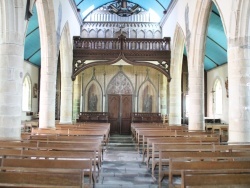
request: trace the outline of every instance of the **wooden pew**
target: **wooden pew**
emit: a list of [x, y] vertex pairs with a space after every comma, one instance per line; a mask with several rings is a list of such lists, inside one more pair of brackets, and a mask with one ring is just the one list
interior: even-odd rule
[[227, 187], [248, 188], [250, 185], [250, 170], [243, 169], [239, 170], [225, 169], [227, 170], [211, 170], [207, 171], [203, 170], [197, 172], [197, 171], [186, 170], [181, 172], [182, 181], [181, 188], [191, 187], [195, 188], [195, 187], [199, 188], [208, 187], [210, 188]]
[[18, 168], [29, 168], [34, 170], [41, 169], [45, 169], [49, 168], [54, 169], [74, 169], [83, 170], [85, 175], [85, 172], [88, 172], [90, 174], [89, 179], [90, 184], [94, 183], [95, 179], [92, 172], [92, 161], [90, 160], [57, 160], [37, 159], [26, 159], [6, 158], [2, 158], [1, 161], [1, 165], [2, 169], [3, 167], [7, 169], [7, 171], [12, 170], [10, 169], [14, 170]]
[[[212, 170], [224, 170], [225, 175], [226, 174], [230, 174], [230, 170], [242, 170], [243, 173], [245, 170], [249, 171], [250, 167], [250, 161], [175, 161], [170, 160], [169, 169], [169, 187], [171, 187], [173, 186], [173, 182], [172, 175], [176, 173], [180, 173], [185, 170], [189, 170], [196, 171], [198, 174], [198, 171], [207, 170], [207, 171]], [[184, 177], [182, 176], [181, 178], [183, 179]], [[229, 171], [228, 173], [226, 172]]]
[[159, 177], [158, 181], [161, 182], [164, 177], [164, 176], [169, 175], [169, 172], [167, 171], [163, 171], [163, 161], [167, 161], [166, 160], [169, 162], [170, 160], [175, 161], [214, 161], [225, 160], [230, 161], [245, 160], [250, 161], [250, 153], [248, 152], [195, 152], [185, 151], [181, 152], [177, 151], [179, 152], [161, 152], [159, 158], [160, 158], [159, 163], [159, 172], [158, 177]]
[[[152, 149], [152, 178], [155, 179], [154, 173], [154, 169], [157, 163], [159, 163], [159, 174], [162, 174], [161, 170], [162, 162], [163, 158], [161, 156], [163, 152], [182, 152], [186, 151], [197, 152], [210, 152], [214, 151], [214, 145], [212, 144], [201, 145], [199, 144], [188, 144], [190, 143], [185, 144], [181, 143], [183, 144], [177, 143], [178, 144], [167, 143], [169, 144], [160, 143], [154, 144], [153, 142]], [[156, 159], [156, 154], [159, 155], [159, 159], [157, 162]], [[157, 157], [158, 159], [158, 156]]]
[[[150, 160], [152, 157], [152, 144], [155, 143], [155, 144], [160, 143], [170, 143], [175, 144], [179, 143], [180, 144], [184, 143], [203, 144], [219, 144], [220, 142], [220, 140], [219, 135], [211, 137], [200, 136], [199, 138], [198, 136], [192, 137], [154, 137], [148, 137], [147, 140], [147, 147], [144, 152], [143, 159], [143, 163], [146, 157], [146, 161], [148, 167], [149, 165]], [[155, 159], [157, 157], [156, 153], [155, 155]]]
[[24, 168], [17, 168], [13, 169], [1, 167], [0, 170], [0, 187], [19, 187], [46, 188], [66, 188], [70, 187], [75, 188], [83, 188], [87, 187], [84, 183], [84, 171], [80, 170], [68, 169], [60, 169], [56, 171], [53, 169], [48, 168], [41, 171], [37, 170], [38, 169]]
[[[185, 157], [183, 152], [203, 152], [207, 153], [212, 152], [225, 152], [230, 153], [235, 152], [245, 152], [247, 153], [243, 156], [243, 155], [239, 153], [238, 155], [242, 155], [241, 157], [249, 158], [250, 154], [250, 152], [245, 151], [250, 151], [250, 145], [217, 145], [213, 144], [207, 145], [208, 144], [204, 145], [182, 144], [160, 144], [156, 143], [158, 144], [153, 144], [152, 152], [152, 176], [154, 180], [154, 168], [157, 162], [159, 162], [159, 181], [161, 181], [162, 177], [164, 174], [164, 172], [162, 172], [163, 160], [168, 160], [169, 158], [170, 153], [175, 152], [183, 153], [183, 158]], [[158, 150], [159, 154], [159, 161], [155, 161], [155, 154]], [[197, 153], [197, 157], [199, 156]], [[231, 154], [234, 155], [236, 154]]]
[[104, 142], [107, 143], [108, 143], [109, 135], [109, 131], [106, 129], [96, 130], [98, 129], [90, 129], [86, 130], [82, 129], [78, 130], [64, 129], [47, 129], [33, 128], [31, 132], [31, 135], [57, 135], [74, 136], [103, 136], [104, 138]]
[[69, 151], [64, 151], [52, 150], [48, 151], [44, 150], [37, 150], [9, 149], [0, 149], [0, 156], [2, 156], [2, 158], [10, 157], [19, 158], [47, 159], [57, 159], [55, 160], [62, 159], [70, 159], [85, 160], [83, 159], [92, 160], [93, 162], [94, 169], [94, 173], [96, 172], [95, 167], [96, 165], [99, 169], [100, 168], [97, 162], [96, 156], [94, 152], [90, 152], [86, 151], [83, 152], [79, 151], [75, 152]]
[[101, 148], [100, 143], [69, 143], [71, 144], [65, 143], [60, 143], [40, 142], [36, 143], [32, 142], [23, 142], [5, 141], [1, 141], [0, 144], [0, 148], [4, 149], [5, 148], [13, 149], [26, 150], [39, 150], [52, 151], [56, 150], [59, 151], [78, 152], [90, 152], [95, 156], [97, 155], [98, 156], [98, 160], [96, 160], [96, 157], [94, 157], [93, 165], [94, 163], [94, 171], [95, 173], [97, 164], [100, 169], [101, 161]]

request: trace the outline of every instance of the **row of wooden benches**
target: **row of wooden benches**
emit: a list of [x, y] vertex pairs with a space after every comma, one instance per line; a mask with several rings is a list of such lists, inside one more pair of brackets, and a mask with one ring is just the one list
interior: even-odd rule
[[158, 164], [158, 173], [156, 172], [158, 177], [159, 187], [161, 187], [161, 180], [167, 175], [169, 178], [169, 185], [171, 188], [174, 184], [173, 179], [173, 175], [181, 175], [182, 187], [191, 186], [201, 187], [204, 185], [208, 187], [223, 185], [224, 186], [233, 185], [246, 187], [250, 185], [249, 177], [250, 177], [249, 169], [250, 161], [250, 145], [246, 144], [228, 145], [221, 145], [218, 135], [203, 131], [199, 133], [199, 131], [192, 132], [189, 133], [184, 126], [179, 128], [174, 126], [170, 128], [152, 124], [132, 124], [131, 130], [133, 130], [135, 139], [139, 147], [142, 139], [143, 146], [141, 150], [145, 156], [148, 167], [152, 169], [152, 176], [156, 181], [155, 172], [156, 167]]
[[[88, 126], [70, 125], [60, 125], [60, 128], [52, 129], [44, 129], [45, 133], [41, 128], [38, 132], [35, 128], [30, 135], [25, 135], [22, 140], [1, 140], [0, 143], [1, 168], [0, 175], [0, 186], [9, 187], [89, 187], [93, 187], [101, 167], [103, 152], [103, 146], [108, 141], [109, 129], [109, 124], [105, 125], [92, 124], [92, 131]], [[77, 130], [81, 133], [74, 135], [64, 134], [60, 135], [56, 130], [65, 130], [69, 132], [73, 130]], [[88, 135], [89, 132], [93, 133]]]

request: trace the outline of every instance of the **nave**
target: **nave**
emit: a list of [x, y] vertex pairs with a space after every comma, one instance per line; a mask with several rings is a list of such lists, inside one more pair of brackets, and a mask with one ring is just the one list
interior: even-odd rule
[[[137, 151], [135, 143], [131, 136], [132, 135], [111, 135], [108, 145], [105, 152], [101, 171], [99, 176], [97, 179], [96, 188], [158, 188], [158, 182], [153, 180], [151, 173], [151, 169], [148, 169], [146, 163], [142, 161], [142, 154]], [[167, 178], [162, 181], [162, 187], [168, 187], [168, 182]], [[176, 178], [176, 181], [180, 181], [180, 178]]]

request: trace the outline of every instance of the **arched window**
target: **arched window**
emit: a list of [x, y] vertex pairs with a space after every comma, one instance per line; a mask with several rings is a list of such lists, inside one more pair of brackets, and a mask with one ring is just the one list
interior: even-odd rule
[[217, 79], [214, 86], [215, 90], [215, 110], [216, 114], [222, 114], [222, 89], [221, 82]]
[[22, 111], [31, 111], [31, 80], [29, 76], [27, 75], [26, 75], [23, 81], [23, 87], [22, 102]]

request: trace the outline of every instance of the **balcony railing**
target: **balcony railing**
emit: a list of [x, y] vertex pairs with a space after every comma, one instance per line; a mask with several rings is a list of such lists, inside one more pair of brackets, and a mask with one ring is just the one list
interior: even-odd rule
[[74, 48], [81, 48], [87, 50], [116, 50], [141, 50], [160, 51], [170, 51], [170, 38], [166, 37], [162, 39], [158, 39], [132, 38], [126, 38], [125, 36], [121, 35], [117, 38], [86, 38], [74, 37]]

